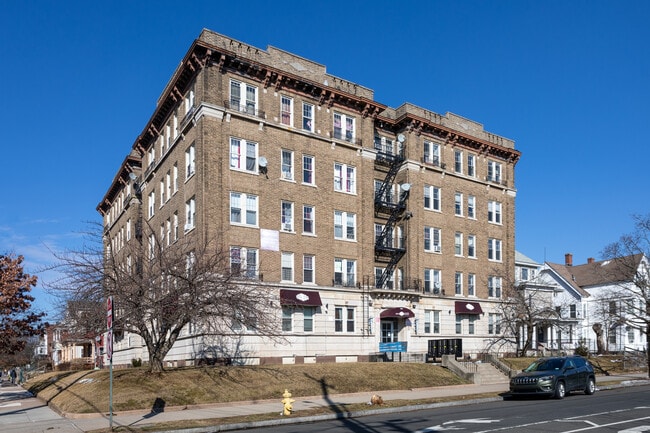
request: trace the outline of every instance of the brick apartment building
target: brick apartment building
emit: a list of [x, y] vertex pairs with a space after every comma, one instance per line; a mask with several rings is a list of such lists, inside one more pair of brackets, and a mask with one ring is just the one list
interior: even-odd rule
[[[244, 336], [245, 362], [315, 362], [320, 359], [343, 361], [365, 360], [381, 352], [400, 359], [423, 359], [431, 340], [462, 342], [462, 354], [480, 352], [499, 329], [498, 305], [506, 276], [513, 273], [515, 257], [515, 166], [520, 156], [512, 140], [484, 131], [481, 124], [453, 114], [440, 115], [408, 103], [393, 109], [373, 100], [373, 90], [326, 73], [325, 66], [270, 46], [265, 51], [205, 29], [191, 47], [165, 88], [155, 109], [98, 207], [113, 246], [128, 242], [139, 217], [171, 239], [208, 233], [217, 234], [230, 249], [231, 268], [240, 272], [243, 284], [250, 280], [278, 293], [282, 307], [277, 310], [278, 332], [287, 337], [287, 344], [269, 344], [253, 333]], [[190, 363], [196, 359], [202, 340], [188, 329], [166, 358], [171, 363]], [[143, 348], [137, 336], [127, 336], [115, 342], [114, 363], [127, 363], [142, 355]], [[141, 217], [134, 211], [135, 187], [138, 193]]]

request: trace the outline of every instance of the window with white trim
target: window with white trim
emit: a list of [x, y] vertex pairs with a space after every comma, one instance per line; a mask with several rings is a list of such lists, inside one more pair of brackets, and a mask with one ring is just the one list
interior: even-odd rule
[[243, 171], [258, 174], [258, 143], [234, 137], [230, 137], [230, 167], [232, 170]]
[[492, 182], [501, 183], [502, 173], [502, 164], [495, 161], [488, 160], [488, 173], [487, 180]]
[[467, 217], [471, 219], [475, 219], [476, 217], [476, 197], [472, 195], [469, 195], [467, 201]]
[[230, 266], [231, 274], [236, 277], [245, 278], [256, 279], [258, 275], [258, 249], [236, 246], [230, 246]]
[[258, 196], [236, 192], [230, 192], [230, 223], [238, 225], [257, 226], [258, 224]]
[[350, 240], [356, 240], [356, 214], [342, 211], [334, 211], [334, 235], [335, 239]]
[[171, 174], [169, 170], [166, 174], [165, 179], [166, 201], [167, 200], [168, 202], [171, 198]]
[[351, 307], [341, 307], [337, 306], [335, 309], [335, 332], [347, 332], [349, 333], [354, 332], [355, 326], [355, 309]]
[[282, 332], [293, 332], [293, 318], [294, 308], [290, 306], [282, 306]]
[[162, 208], [166, 201], [165, 198], [165, 191], [166, 191], [165, 187], [164, 180], [161, 180], [159, 184], [160, 192], [160, 202], [159, 207]]
[[497, 335], [501, 333], [501, 315], [497, 313], [489, 313], [488, 318], [488, 334], [493, 335]]
[[195, 171], [195, 147], [192, 143], [188, 148], [185, 153], [186, 173], [186, 179], [188, 179], [194, 175]]
[[431, 210], [440, 211], [441, 207], [441, 193], [440, 188], [435, 186], [425, 185], [424, 190], [424, 208]]
[[309, 234], [311, 235], [315, 234], [315, 211], [314, 206], [308, 205], [303, 205], [303, 234]]
[[477, 176], [476, 175], [476, 155], [471, 154], [467, 154], [467, 175], [473, 177]]
[[313, 319], [315, 312], [315, 307], [303, 307], [302, 312], [303, 310], [303, 331], [306, 332], [313, 332], [314, 328], [314, 319]]
[[356, 261], [348, 259], [340, 258], [334, 258], [334, 285], [350, 287], [354, 287], [356, 282]]
[[281, 178], [284, 180], [290, 180], [290, 181], [294, 180], [293, 152], [288, 150], [281, 150], [281, 174], [282, 174]]
[[282, 252], [281, 259], [281, 281], [290, 282], [294, 282], [294, 253], [288, 252]]
[[502, 220], [502, 203], [495, 201], [488, 201], [488, 220], [490, 223], [501, 224]]
[[173, 220], [173, 239], [175, 243], [178, 240], [179, 236], [179, 223], [178, 212], [174, 212], [172, 222]]
[[333, 134], [334, 138], [351, 142], [353, 142], [355, 137], [355, 118], [346, 115], [341, 113], [334, 113], [333, 118], [334, 127]]
[[467, 244], [468, 246], [467, 257], [472, 258], [476, 258], [476, 235], [474, 235], [470, 234], [469, 236], [468, 234]]
[[488, 297], [501, 298], [502, 286], [502, 278], [497, 276], [488, 276]]
[[458, 272], [455, 272], [455, 295], [462, 295], [463, 293], [463, 274], [464, 273], [456, 271]]
[[294, 216], [294, 203], [286, 201], [281, 201], [281, 231], [292, 232], [294, 231], [293, 214]]
[[459, 232], [456, 232], [454, 237], [454, 241], [455, 255], [458, 256], [462, 256], [463, 254], [463, 234]]
[[166, 239], [168, 247], [172, 242], [172, 233], [171, 218], [168, 218], [166, 221]]
[[456, 191], [455, 196], [455, 202], [454, 207], [456, 217], [457, 216], [463, 216], [463, 194]]
[[463, 169], [463, 152], [459, 150], [455, 150], [454, 153], [454, 171], [457, 173], [462, 173]]
[[303, 108], [302, 113], [303, 113], [302, 120], [302, 129], [310, 132], [314, 132], [314, 104], [303, 103], [302, 108]]
[[352, 194], [356, 193], [356, 168], [348, 165], [339, 163], [334, 163], [334, 190], [340, 192], [350, 193]]
[[283, 95], [281, 97], [281, 122], [283, 125], [292, 126], [293, 124], [293, 99], [287, 96]]
[[315, 255], [303, 255], [303, 283], [315, 283]]
[[472, 335], [475, 334], [475, 324], [477, 317], [474, 315], [468, 315], [468, 334]]
[[475, 287], [476, 281], [476, 275], [472, 273], [468, 273], [468, 281], [467, 288], [468, 296], [475, 296], [476, 294], [476, 285]]
[[150, 218], [154, 216], [155, 212], [155, 191], [151, 191], [148, 198], [148, 217]]
[[439, 144], [428, 141], [424, 141], [423, 146], [423, 162], [429, 164], [436, 166], [441, 166], [440, 148]]
[[315, 185], [315, 180], [314, 171], [315, 169], [314, 164], [314, 160], [315, 162], [314, 156], [308, 155], [303, 155], [303, 175], [302, 180], [303, 184], [311, 185]]
[[428, 227], [424, 226], [424, 247], [425, 251], [430, 252], [441, 253], [441, 229], [433, 227]]
[[488, 240], [488, 260], [501, 262], [502, 258], [501, 254], [502, 250], [502, 241], [498, 239], [490, 238]]
[[178, 165], [179, 164], [175, 163], [172, 170], [173, 174], [173, 192], [175, 193], [177, 192], [179, 187], [178, 178]]
[[440, 319], [441, 311], [437, 310], [425, 310], [425, 320], [424, 333], [429, 334], [431, 333], [436, 334], [440, 334]]
[[437, 269], [424, 269], [424, 292], [429, 293], [439, 294], [441, 289], [441, 270]]
[[194, 228], [196, 223], [195, 219], [196, 211], [195, 206], [196, 208], [195, 198], [193, 197], [186, 202], [186, 217], [185, 230], [186, 232]]
[[257, 115], [258, 97], [257, 87], [241, 82], [235, 80], [231, 80], [230, 85], [230, 108], [238, 111], [247, 113], [253, 115]]

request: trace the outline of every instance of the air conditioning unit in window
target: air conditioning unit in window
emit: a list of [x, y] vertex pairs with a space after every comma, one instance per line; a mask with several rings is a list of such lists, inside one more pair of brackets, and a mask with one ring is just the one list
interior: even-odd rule
[[186, 232], [194, 228], [195, 227], [191, 224], [185, 224], [184, 227], [184, 229]]
[[292, 231], [292, 227], [290, 223], [285, 223], [283, 224], [282, 225], [282, 230], [285, 231]]
[[433, 247], [433, 251], [439, 253], [441, 252], [441, 246], [439, 245], [434, 245]]

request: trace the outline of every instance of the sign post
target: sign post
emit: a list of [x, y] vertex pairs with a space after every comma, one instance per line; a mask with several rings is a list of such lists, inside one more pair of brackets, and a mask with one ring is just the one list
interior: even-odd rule
[[109, 426], [112, 431], [113, 425], [113, 363], [112, 359], [113, 349], [113, 297], [109, 296], [107, 300], [107, 326], [106, 349], [107, 358], [109, 361]]

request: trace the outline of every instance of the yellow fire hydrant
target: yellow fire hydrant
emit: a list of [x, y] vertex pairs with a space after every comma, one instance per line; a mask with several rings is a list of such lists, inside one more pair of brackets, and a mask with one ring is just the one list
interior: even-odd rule
[[290, 397], [292, 397], [292, 395], [286, 388], [285, 390], [281, 402], [283, 405], [283, 415], [291, 415], [291, 414], [293, 410], [292, 403], [296, 401]]

